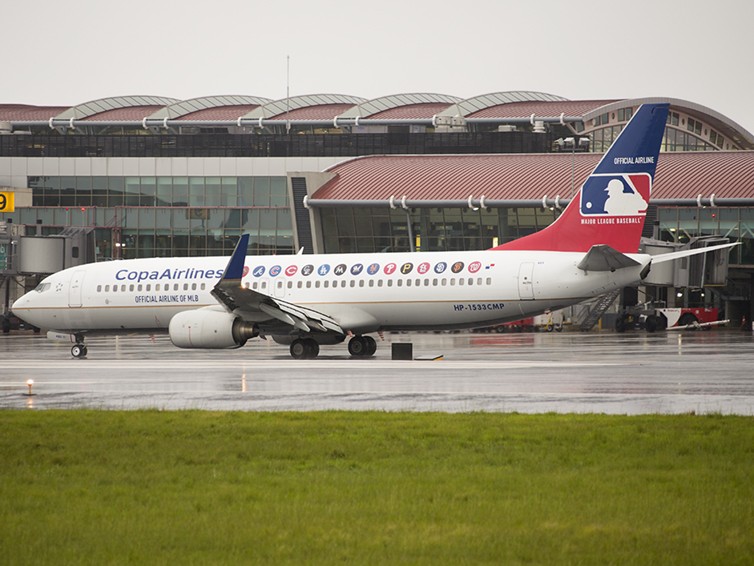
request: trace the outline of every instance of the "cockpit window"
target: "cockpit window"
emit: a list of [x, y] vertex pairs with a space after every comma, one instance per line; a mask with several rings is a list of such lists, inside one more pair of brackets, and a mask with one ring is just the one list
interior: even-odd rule
[[51, 283], [47, 282], [41, 282], [35, 289], [35, 291], [41, 293], [46, 291], [51, 287]]

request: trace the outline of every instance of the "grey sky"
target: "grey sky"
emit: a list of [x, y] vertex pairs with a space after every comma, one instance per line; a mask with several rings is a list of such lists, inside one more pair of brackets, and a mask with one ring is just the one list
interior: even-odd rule
[[340, 0], [259, 2], [238, 0], [131, 0], [124, 2], [101, 0], [9, 0], [3, 7], [0, 103], [71, 105], [109, 96], [136, 94], [168, 96], [181, 99], [220, 94], [250, 94], [277, 99], [286, 96], [286, 55], [290, 55], [290, 94], [340, 93], [370, 98], [404, 92], [434, 92], [465, 97], [506, 90], [537, 90], [575, 99], [629, 98], [647, 96], [668, 96], [692, 101], [716, 110], [754, 133], [754, 75], [754, 3], [744, 0], [689, 1], [673, 0], [635, 0], [628, 2], [589, 0], [464, 1], [451, 3], [423, 0]]

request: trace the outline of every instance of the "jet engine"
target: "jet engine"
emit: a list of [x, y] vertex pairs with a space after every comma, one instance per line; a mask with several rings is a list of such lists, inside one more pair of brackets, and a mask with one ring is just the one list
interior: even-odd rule
[[186, 311], [176, 314], [171, 320], [169, 326], [169, 335], [172, 342], [176, 347], [185, 348], [221, 349], [237, 348], [243, 346], [248, 339], [256, 337], [259, 333], [254, 324], [244, 321], [237, 316], [227, 312], [200, 309], [191, 311]]

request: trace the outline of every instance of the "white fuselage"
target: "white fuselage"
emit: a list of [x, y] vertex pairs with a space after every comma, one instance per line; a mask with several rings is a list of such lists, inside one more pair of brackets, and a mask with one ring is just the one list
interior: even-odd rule
[[[263, 294], [328, 314], [346, 331], [358, 333], [395, 329], [440, 329], [482, 326], [517, 319], [549, 309], [561, 308], [639, 281], [641, 270], [649, 263], [649, 255], [632, 255], [638, 266], [614, 271], [584, 272], [576, 267], [585, 254], [566, 252], [489, 250], [474, 252], [446, 252], [273, 256], [247, 256], [242, 284]], [[63, 331], [147, 329], [166, 329], [175, 313], [219, 304], [210, 293], [228, 263], [226, 257], [121, 260], [70, 268], [47, 277], [37, 289], [19, 298], [12, 307], [15, 314], [38, 327]]]

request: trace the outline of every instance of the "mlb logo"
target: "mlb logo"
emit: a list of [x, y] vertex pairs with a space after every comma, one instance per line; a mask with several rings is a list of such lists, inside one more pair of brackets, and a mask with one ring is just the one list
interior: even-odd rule
[[580, 209], [582, 216], [645, 216], [651, 192], [651, 176], [645, 173], [623, 175], [605, 174], [594, 174], [589, 177], [582, 188], [581, 195]]

